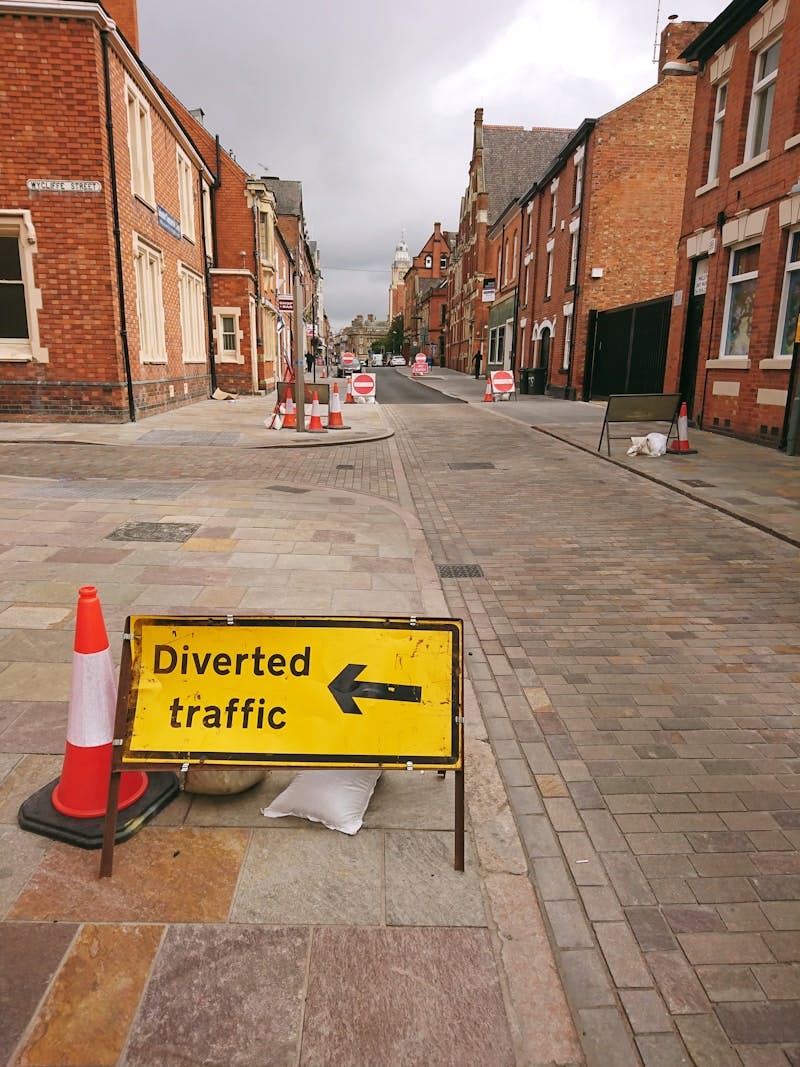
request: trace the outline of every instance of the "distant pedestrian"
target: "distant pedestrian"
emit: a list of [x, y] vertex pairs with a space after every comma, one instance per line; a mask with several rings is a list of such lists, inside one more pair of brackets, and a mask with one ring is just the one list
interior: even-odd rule
[[472, 361], [474, 369], [474, 376], [477, 380], [480, 376], [481, 360], [482, 358], [481, 351], [479, 348], [474, 355]]
[[308, 352], [305, 357], [307, 373], [311, 373], [313, 369], [314, 365], [314, 357], [312, 353]]

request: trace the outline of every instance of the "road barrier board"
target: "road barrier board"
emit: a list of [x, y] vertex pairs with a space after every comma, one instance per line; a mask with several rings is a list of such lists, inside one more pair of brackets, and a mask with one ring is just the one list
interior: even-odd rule
[[135, 616], [130, 619], [131, 678], [124, 723], [118, 723], [122, 765], [209, 762], [295, 766], [408, 766], [455, 769], [460, 763], [462, 625], [458, 620], [416, 619], [241, 617], [172, 618]]

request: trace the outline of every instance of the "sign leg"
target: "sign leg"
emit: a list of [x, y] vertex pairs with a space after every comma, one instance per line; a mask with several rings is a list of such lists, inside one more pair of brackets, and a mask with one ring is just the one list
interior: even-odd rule
[[464, 847], [465, 824], [464, 801], [464, 769], [455, 770], [455, 843], [454, 870], [463, 872], [465, 868]]
[[112, 771], [110, 778], [106, 812], [105, 817], [101, 861], [99, 877], [111, 877], [113, 866], [113, 854], [117, 824], [117, 813], [119, 798], [121, 778], [121, 771]]

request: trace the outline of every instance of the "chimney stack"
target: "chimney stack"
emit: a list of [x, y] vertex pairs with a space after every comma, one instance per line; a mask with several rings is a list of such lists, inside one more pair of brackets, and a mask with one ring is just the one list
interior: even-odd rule
[[108, 15], [112, 18], [134, 52], [139, 53], [139, 42], [138, 21], [137, 0], [101, 0], [103, 7]]

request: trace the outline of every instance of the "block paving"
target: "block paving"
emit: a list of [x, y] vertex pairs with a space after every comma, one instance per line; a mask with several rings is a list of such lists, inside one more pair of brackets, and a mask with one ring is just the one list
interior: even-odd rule
[[[42, 428], [0, 434], [5, 474], [0, 483], [0, 829], [6, 861], [0, 874], [2, 1064], [464, 1064], [734, 1064], [775, 1067], [800, 1065], [800, 571], [792, 508], [800, 498], [800, 463], [780, 465], [780, 495], [741, 442], [712, 441], [702, 479], [714, 487], [746, 470], [739, 500], [773, 499], [775, 534], [743, 505], [691, 498], [668, 457], [641, 470], [589, 453], [594, 422], [586, 404], [480, 405], [480, 382], [443, 374], [429, 384], [470, 402], [359, 410], [373, 437], [332, 448], [261, 448], [254, 405], [205, 406], [137, 427], [71, 429], [68, 449]], [[452, 782], [428, 774], [384, 773], [361, 832], [351, 839], [294, 818], [266, 826], [260, 811], [292, 774], [274, 769], [251, 792], [225, 798], [183, 794], [116, 853], [113, 879], [97, 882], [98, 855], [25, 833], [15, 825], [18, 804], [61, 771], [76, 589], [97, 584], [115, 657], [127, 613], [219, 612], [454, 615], [465, 623], [468, 838], [465, 874], [452, 871]], [[116, 540], [126, 523], [197, 525], [186, 541]], [[438, 577], [442, 564], [480, 565], [483, 577]]]

